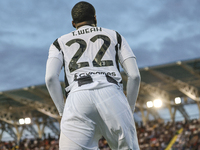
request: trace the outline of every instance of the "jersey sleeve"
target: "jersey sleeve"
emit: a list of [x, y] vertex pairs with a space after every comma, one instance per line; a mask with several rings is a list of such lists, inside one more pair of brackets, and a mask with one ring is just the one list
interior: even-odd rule
[[135, 56], [132, 50], [123, 36], [121, 36], [122, 41], [121, 42], [121, 49], [119, 49], [118, 54], [120, 63], [123, 64], [124, 61], [128, 58], [134, 57], [135, 59]]
[[49, 49], [49, 53], [48, 58], [58, 58], [63, 64], [63, 55], [60, 47], [57, 39], [53, 42], [55, 43], [52, 43]]
[[60, 115], [61, 117], [64, 109], [64, 101], [63, 97], [62, 88], [60, 84], [59, 77], [60, 72], [62, 67], [61, 68], [62, 64], [60, 60], [54, 57], [55, 58], [50, 58], [47, 60], [46, 69], [46, 73], [45, 78], [46, 86], [53, 101]]

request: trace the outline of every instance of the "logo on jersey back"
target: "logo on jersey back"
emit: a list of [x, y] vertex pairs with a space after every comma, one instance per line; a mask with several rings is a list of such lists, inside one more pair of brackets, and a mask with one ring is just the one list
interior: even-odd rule
[[76, 73], [74, 76], [74, 80], [76, 80], [83, 77], [94, 75], [96, 74], [101, 75], [115, 76], [116, 76], [116, 73], [114, 72], [101, 72], [97, 71], [95, 72], [81, 73]]

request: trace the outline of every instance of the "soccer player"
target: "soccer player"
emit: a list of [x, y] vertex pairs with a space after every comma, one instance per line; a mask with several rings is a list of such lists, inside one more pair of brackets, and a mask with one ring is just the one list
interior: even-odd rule
[[[60, 150], [98, 150], [98, 140], [103, 136], [104, 136], [112, 150], [139, 150], [139, 148], [135, 124], [132, 112], [134, 111], [136, 101], [138, 94], [140, 82], [140, 76], [135, 57], [125, 38], [115, 31], [97, 26], [97, 22], [94, 8], [90, 3], [81, 1], [74, 6], [71, 12], [73, 20], [72, 23], [76, 30], [62, 36], [54, 41], [49, 50], [49, 54], [46, 67], [46, 74], [45, 79], [48, 90], [57, 108], [59, 113], [62, 117], [61, 122], [61, 130], [59, 144]], [[63, 98], [62, 89], [59, 80], [59, 76], [62, 66], [64, 66], [66, 77], [66, 83], [67, 87], [65, 89], [68, 94], [65, 104]], [[122, 78], [119, 71], [119, 62], [128, 76], [127, 87], [127, 97], [125, 96], [121, 85], [122, 81]]]

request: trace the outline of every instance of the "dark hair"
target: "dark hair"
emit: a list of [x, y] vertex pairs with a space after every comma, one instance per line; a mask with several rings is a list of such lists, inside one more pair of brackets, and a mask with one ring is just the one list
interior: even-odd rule
[[82, 1], [78, 3], [72, 8], [71, 14], [73, 19], [74, 24], [75, 23], [79, 23], [80, 22], [94, 20], [95, 13], [95, 9], [94, 8], [91, 4], [87, 2]]

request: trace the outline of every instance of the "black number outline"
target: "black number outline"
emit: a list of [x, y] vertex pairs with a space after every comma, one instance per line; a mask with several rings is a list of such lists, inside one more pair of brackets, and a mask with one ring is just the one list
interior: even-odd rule
[[92, 62], [94, 67], [100, 67], [109, 66], [113, 66], [113, 61], [111, 60], [105, 60], [103, 61], [101, 60], [106, 52], [111, 43], [110, 38], [104, 35], [97, 35], [95, 36], [89, 40], [93, 42], [94, 42], [98, 39], [102, 39], [104, 42], [99, 50], [96, 55], [93, 61]]
[[81, 57], [87, 46], [87, 44], [84, 40], [80, 39], [73, 39], [66, 43], [67, 46], [70, 46], [74, 43], [78, 43], [80, 46], [76, 53], [75, 54], [72, 58], [69, 64], [69, 68], [70, 72], [72, 72], [80, 68], [89, 66], [89, 63], [87, 62], [83, 62], [77, 63], [78, 59]]
[[[104, 35], [96, 35], [89, 40], [94, 43], [97, 39], [102, 39], [104, 42], [99, 50], [96, 55], [92, 63], [94, 67], [98, 67], [113, 66], [113, 61], [111, 60], [101, 60], [105, 54], [107, 50], [111, 43], [111, 41], [109, 37]], [[77, 62], [84, 52], [86, 50], [87, 44], [84, 40], [80, 39], [73, 39], [66, 43], [66, 45], [70, 47], [73, 43], [78, 43], [80, 46], [76, 53], [75, 54], [70, 61], [69, 65], [69, 69], [71, 73], [72, 72], [80, 68], [84, 67], [88, 67], [89, 65], [89, 63], [87, 62], [83, 62], [77, 63]]]

